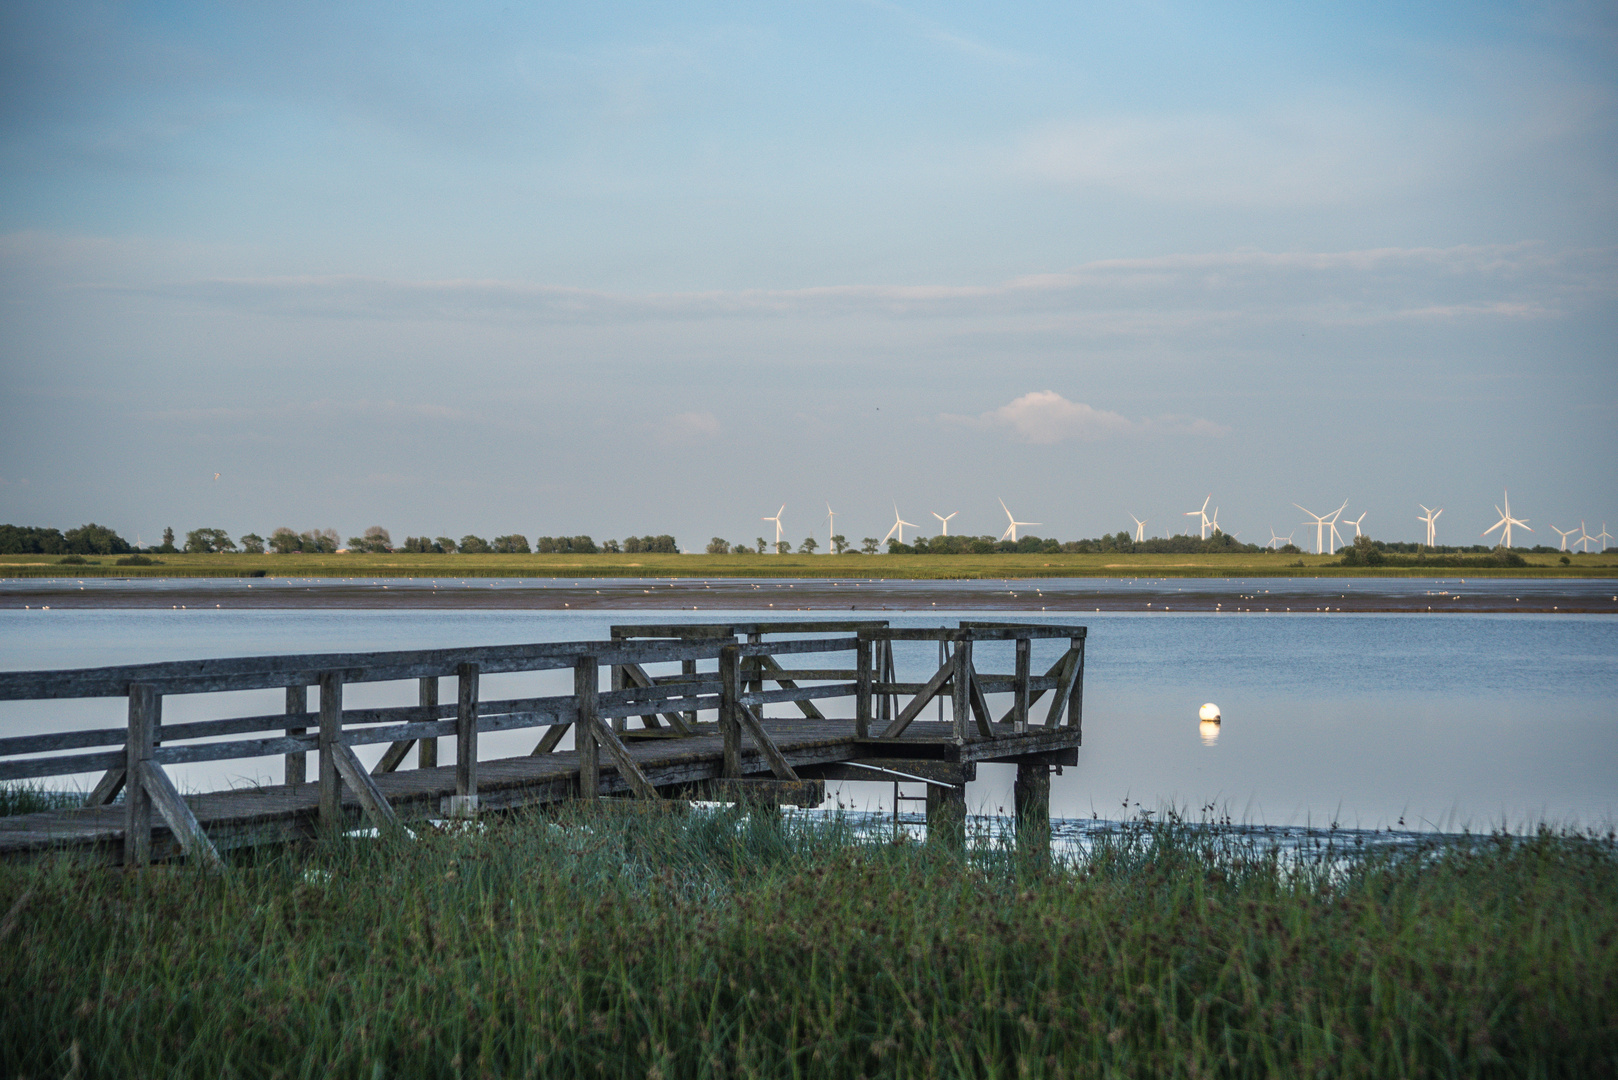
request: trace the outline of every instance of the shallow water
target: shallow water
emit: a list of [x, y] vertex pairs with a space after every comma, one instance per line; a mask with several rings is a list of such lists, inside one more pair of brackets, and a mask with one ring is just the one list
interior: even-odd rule
[[[1546, 821], [1599, 826], [1618, 818], [1618, 621], [1600, 615], [1305, 614], [1286, 615], [1066, 613], [1060, 619], [1090, 626], [1081, 763], [1053, 780], [1053, 815], [1068, 818], [1118, 818], [1166, 804], [1263, 823], [1457, 829]], [[571, 612], [487, 610], [106, 609], [0, 610], [0, 667], [16, 670], [254, 654], [415, 648], [603, 638], [612, 623], [674, 620], [673, 611]], [[65, 727], [121, 726], [120, 701], [0, 703], [0, 736]], [[167, 699], [165, 722], [281, 709], [279, 691]], [[277, 759], [177, 767], [179, 782], [194, 789], [280, 780]], [[985, 765], [967, 793], [971, 810], [991, 814], [1009, 806], [1012, 766]], [[484, 696], [566, 692], [568, 675], [490, 676]], [[344, 700], [351, 706], [413, 703], [413, 684], [350, 686]], [[870, 810], [890, 805], [891, 784], [847, 783], [836, 792], [846, 805]], [[897, 649], [902, 678], [931, 672], [937, 647], [927, 643]], [[958, 615], [984, 618], [976, 611], [886, 614], [896, 626], [938, 626]], [[484, 737], [485, 756], [527, 752], [532, 735], [506, 733]], [[1216, 701], [1225, 717], [1210, 743], [1198, 727], [1197, 708]], [[978, 647], [980, 668], [1010, 663], [990, 646]], [[1018, 610], [1017, 619], [1057, 619]]]

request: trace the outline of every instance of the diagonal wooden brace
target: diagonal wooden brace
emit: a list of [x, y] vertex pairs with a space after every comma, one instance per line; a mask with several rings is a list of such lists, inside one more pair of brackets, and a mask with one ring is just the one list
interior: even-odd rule
[[338, 742], [332, 748], [331, 757], [338, 774], [356, 795], [364, 810], [380, 833], [403, 833], [408, 836], [408, 830], [404, 830], [393, 809], [362, 764], [347, 745]]
[[[821, 720], [827, 719], [811, 700], [794, 702], [806, 718]], [[778, 674], [787, 671], [773, 656], [765, 655], [759, 658], [766, 670]], [[789, 679], [777, 677], [769, 680], [777, 682], [782, 689], [797, 689], [797, 683]]]
[[991, 716], [985, 695], [976, 675], [975, 666], [968, 661], [968, 677], [970, 689], [970, 703], [978, 733], [985, 739], [995, 738], [991, 723]]
[[760, 720], [747, 704], [737, 703], [738, 715], [742, 725], [753, 739], [766, 759], [777, 778], [797, 782], [800, 778], [774, 742], [764, 729]]
[[1052, 728], [1060, 726], [1072, 692], [1074, 684], [1079, 672], [1079, 653], [1071, 648], [1063, 657], [1064, 666], [1044, 725]]
[[610, 725], [598, 717], [591, 717], [596, 732], [598, 745], [605, 749], [621, 775], [638, 797], [650, 800], [658, 800], [660, 795], [636, 763], [627, 747]]
[[[1066, 653], [1048, 669], [1043, 677], [1049, 679], [1060, 675], [1067, 661], [1067, 657]], [[1045, 689], [1029, 693], [1025, 709], [1029, 710], [1046, 694]], [[1015, 722], [1018, 707], [1015, 703], [1000, 719], [1000, 723]]]
[[188, 857], [199, 861], [212, 871], [223, 870], [223, 862], [192, 812], [159, 764], [149, 759], [143, 759], [137, 765], [139, 783], [180, 844], [182, 849]]
[[927, 704], [935, 698], [950, 679], [955, 669], [955, 661], [952, 655], [928, 681], [913, 699], [881, 734], [881, 738], [892, 738], [901, 734], [920, 714]]
[[[655, 682], [640, 664], [630, 663], [621, 666], [625, 681], [635, 688], [648, 688], [654, 686]], [[678, 711], [658, 714], [681, 736], [691, 736], [693, 733], [682, 715]], [[656, 716], [648, 716], [642, 718], [652, 720], [648, 727], [656, 727]]]

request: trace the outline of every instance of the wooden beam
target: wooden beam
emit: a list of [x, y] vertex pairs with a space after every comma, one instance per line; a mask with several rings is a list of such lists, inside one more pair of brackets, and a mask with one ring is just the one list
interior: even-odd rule
[[[418, 705], [422, 714], [421, 718], [424, 722], [437, 719], [440, 688], [439, 677], [421, 677], [418, 687]], [[424, 737], [417, 740], [418, 750], [418, 768], [423, 769], [437, 768], [438, 762], [438, 746], [437, 737]]]
[[739, 803], [745, 805], [787, 805], [811, 808], [818, 806], [825, 800], [824, 780], [802, 780], [792, 781], [747, 777], [743, 778], [720, 778], [707, 781], [699, 786], [699, 793], [715, 801]]
[[456, 816], [474, 816], [478, 807], [478, 708], [480, 688], [480, 666], [474, 662], [466, 662], [457, 667], [457, 688], [455, 795], [450, 805]]
[[799, 777], [773, 740], [764, 729], [760, 720], [747, 705], [737, 702], [736, 707], [738, 719], [752, 737], [776, 776], [781, 780], [796, 781]]
[[126, 764], [121, 764], [105, 771], [95, 786], [85, 798], [83, 805], [88, 808], [110, 805], [124, 785], [127, 774]]
[[635, 762], [627, 747], [616, 732], [598, 716], [592, 718], [599, 744], [606, 749], [620, 775], [629, 785], [637, 797], [649, 800], [660, 799], [658, 792]]
[[[284, 784], [290, 789], [306, 783], [307, 753], [290, 753], [284, 756]], [[308, 712], [307, 702], [308, 688], [305, 684], [285, 687], [285, 712], [290, 715], [302, 716]], [[301, 725], [284, 727], [283, 732], [288, 736], [297, 736], [306, 734], [307, 728]]]
[[[1042, 678], [1038, 680], [1028, 680], [1031, 688], [1047, 680], [1053, 680], [1049, 685], [1058, 686], [1066, 661], [1066, 653], [1050, 667]], [[1027, 703], [1030, 708], [1043, 697], [1045, 690], [1041, 689], [1031, 690]], [[1003, 715], [1000, 723], [1013, 722], [1017, 706], [1015, 705]]]
[[[776, 682], [783, 690], [797, 690], [797, 683], [781, 676], [785, 670], [773, 656], [765, 655], [760, 657], [764, 670], [775, 673], [774, 677], [764, 676], [770, 680]], [[824, 714], [808, 700], [797, 699], [795, 703], [806, 718], [824, 720]]]
[[1064, 667], [1046, 718], [1045, 727], [1059, 727], [1065, 711], [1079, 670], [1079, 661], [1077, 651], [1070, 649], [1064, 656]]
[[409, 739], [392, 742], [381, 758], [371, 771], [371, 775], [383, 775], [395, 771], [416, 744], [416, 740]]
[[872, 687], [873, 681], [872, 658], [872, 641], [862, 638], [857, 647], [856, 690], [856, 712], [855, 725], [857, 738], [868, 738], [872, 714]]
[[912, 700], [880, 735], [881, 738], [895, 738], [907, 728], [955, 673], [955, 664], [953, 658], [938, 669]]
[[128, 692], [128, 735], [126, 743], [126, 778], [133, 778], [133, 782], [126, 782], [125, 807], [124, 866], [143, 867], [150, 863], [152, 851], [152, 803], [148, 787], [140, 782], [143, 764], [150, 759], [154, 746], [161, 699], [154, 687], [146, 684], [132, 684]]
[[971, 657], [971, 640], [957, 640], [954, 644], [952, 670], [952, 716], [954, 736], [960, 742], [966, 742], [971, 736], [968, 720], [969, 716]]
[[[650, 676], [641, 664], [625, 664], [620, 666], [625, 678], [626, 687], [651, 688], [660, 684]], [[671, 712], [661, 714], [673, 729], [685, 737], [693, 733], [680, 712]]]
[[199, 861], [213, 871], [220, 871], [225, 867], [217, 851], [192, 812], [161, 767], [149, 759], [143, 759], [138, 766], [138, 786], [143, 789], [176, 838], [185, 854], [190, 858]]
[[581, 798], [596, 799], [599, 795], [599, 767], [598, 712], [599, 676], [597, 663], [593, 657], [580, 657], [574, 667], [574, 689], [577, 709], [576, 742], [580, 768], [579, 787]]
[[333, 761], [340, 776], [354, 792], [366, 813], [381, 834], [408, 834], [401, 825], [395, 812], [362, 764], [350, 748], [338, 743], [333, 754]]
[[719, 668], [721, 685], [719, 719], [723, 742], [721, 775], [730, 778], [740, 777], [740, 722], [737, 716], [742, 688], [741, 656], [739, 648], [733, 645], [724, 647], [719, 656]]
[[320, 723], [319, 728], [319, 803], [318, 818], [322, 828], [332, 830], [340, 829], [344, 822], [341, 804], [341, 780], [334, 762], [334, 749], [341, 746], [343, 682], [340, 673], [331, 672], [321, 675], [319, 682]]
[[1015, 644], [1015, 669], [1013, 693], [1014, 699], [1009, 715], [1016, 733], [1025, 733], [1028, 725], [1029, 705], [1029, 686], [1031, 655], [1031, 640], [1027, 638], [1017, 638]]
[[543, 756], [552, 753], [571, 727], [571, 723], [565, 723], [550, 726], [545, 734], [532, 752], [530, 756]]
[[969, 659], [967, 666], [971, 710], [976, 723], [978, 733], [982, 738], [991, 739], [995, 737], [991, 724], [991, 716], [984, 692], [978, 681], [975, 667]]

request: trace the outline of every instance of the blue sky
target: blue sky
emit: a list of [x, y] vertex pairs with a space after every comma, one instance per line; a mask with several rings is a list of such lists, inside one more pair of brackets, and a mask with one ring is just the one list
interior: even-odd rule
[[599, 5], [576, 9], [511, 5], [8, 5], [0, 18], [0, 520], [70, 526], [92, 519], [150, 540], [166, 525], [266, 532], [279, 525], [451, 535], [674, 532], [686, 545], [753, 538], [781, 502], [790, 538], [823, 533], [828, 500], [849, 536], [883, 535], [896, 503], [910, 522], [958, 510], [951, 531], [1000, 533], [999, 497], [1046, 534], [1075, 537], [1130, 527], [1130, 512], [1159, 534], [1211, 493], [1227, 527], [1259, 542], [1345, 500], [1375, 537], [1418, 538], [1417, 503], [1446, 506], [1439, 539], [1469, 543], [1491, 523], [1503, 486], [1534, 527], [1617, 520], [1618, 19], [1610, 5]]

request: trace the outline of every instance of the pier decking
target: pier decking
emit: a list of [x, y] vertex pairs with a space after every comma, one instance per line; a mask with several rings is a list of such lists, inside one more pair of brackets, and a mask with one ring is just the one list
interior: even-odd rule
[[[945, 840], [959, 832], [965, 816], [964, 786], [982, 761], [1016, 763], [1019, 826], [1048, 836], [1048, 770], [1075, 762], [1081, 735], [1085, 627], [965, 622], [955, 629], [901, 630], [867, 620], [855, 623], [765, 623], [614, 627], [612, 640], [433, 651], [267, 657], [0, 674], [0, 700], [94, 697], [128, 698], [128, 725], [91, 731], [51, 731], [0, 739], [0, 780], [101, 772], [83, 808], [0, 818], [0, 859], [69, 848], [99, 862], [137, 864], [182, 856], [214, 863], [220, 849], [297, 840], [362, 824], [408, 832], [410, 819], [473, 816], [582, 798], [695, 799], [817, 805], [829, 779], [926, 781], [929, 825]], [[180, 796], [164, 770], [165, 764], [285, 755], [284, 783]], [[285, 713], [164, 725], [160, 718], [165, 695], [278, 688], [286, 689]], [[572, 695], [483, 702], [478, 695], [483, 674], [572, 669]], [[418, 682], [418, 706], [345, 710], [341, 698], [345, 684], [405, 680]], [[940, 664], [923, 682], [900, 682], [894, 664], [894, 641], [937, 641]], [[536, 748], [526, 756], [479, 759], [478, 734], [525, 728], [544, 729]], [[990, 641], [1011, 645], [1011, 672], [980, 672], [973, 646]], [[1032, 642], [1066, 638], [1060, 658], [1041, 676], [1031, 672]], [[853, 653], [852, 667], [788, 667], [778, 659]], [[351, 748], [384, 743], [388, 748], [373, 769], [365, 770]], [[438, 765], [438, 741], [456, 739], [456, 762]], [[800, 717], [761, 717], [765, 705], [789, 703]], [[922, 709], [940, 698], [948, 719], [921, 720]], [[454, 677], [455, 701], [439, 704], [439, 682]], [[318, 754], [317, 779], [305, 779], [306, 755]], [[414, 748], [416, 768], [403, 768]]]

